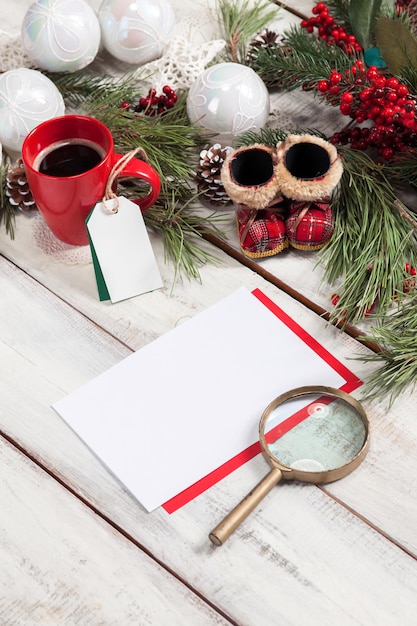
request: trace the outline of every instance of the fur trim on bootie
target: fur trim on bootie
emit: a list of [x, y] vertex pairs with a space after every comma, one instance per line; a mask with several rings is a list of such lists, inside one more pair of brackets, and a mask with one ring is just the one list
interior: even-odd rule
[[221, 179], [227, 194], [234, 203], [256, 209], [264, 209], [279, 199], [280, 195], [279, 179], [276, 174], [277, 166], [276, 151], [274, 147], [261, 144], [255, 144], [248, 146], [242, 147], [230, 153], [223, 163], [221, 171]]
[[290, 135], [278, 147], [278, 161], [275, 172], [282, 194], [288, 198], [299, 201], [314, 201], [331, 195], [343, 174], [343, 167], [335, 146], [320, 137], [308, 134]]

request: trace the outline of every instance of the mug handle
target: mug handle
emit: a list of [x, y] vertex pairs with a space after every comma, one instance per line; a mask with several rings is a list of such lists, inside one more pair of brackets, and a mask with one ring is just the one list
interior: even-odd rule
[[[159, 175], [153, 167], [144, 161], [135, 158], [131, 158], [127, 163], [118, 176], [129, 177], [134, 177], [139, 178], [147, 182], [150, 186], [149, 194], [143, 197], [143, 198], [131, 199], [134, 203], [138, 204], [141, 210], [144, 211], [154, 204], [158, 198], [160, 193], [161, 183]], [[113, 154], [113, 166], [121, 159], [123, 155], [117, 154]]]

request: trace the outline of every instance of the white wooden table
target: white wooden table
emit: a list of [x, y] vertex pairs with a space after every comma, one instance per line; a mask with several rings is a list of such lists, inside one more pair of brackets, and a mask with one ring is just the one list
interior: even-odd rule
[[[275, 277], [320, 307], [328, 305], [329, 290], [319, 286], [320, 270], [312, 270], [314, 258], [289, 253], [249, 267], [237, 253], [233, 257], [220, 250], [221, 266], [208, 265], [201, 269], [201, 282], [178, 282], [172, 292], [173, 266], [163, 264], [163, 247], [157, 236], [151, 237], [163, 276], [164, 289], [113, 305], [98, 302], [91, 264], [75, 265], [54, 262], [34, 245], [31, 218], [18, 215], [15, 241], [0, 231], [0, 625], [4, 626], [62, 625], [117, 626], [234, 624], [258, 626], [317, 625], [411, 626], [417, 624], [417, 393], [404, 393], [389, 410], [385, 404], [366, 405], [372, 429], [371, 450], [362, 465], [348, 477], [325, 487], [286, 483], [263, 502], [222, 548], [215, 548], [206, 538], [210, 529], [265, 473], [265, 460], [259, 455], [171, 516], [161, 508], [148, 514], [58, 417], [51, 404], [170, 329], [240, 287], [260, 288], [358, 376], [365, 378], [371, 366], [351, 357], [366, 354], [367, 349], [348, 335], [343, 334], [274, 284]], [[1, 27], [17, 30], [30, 0], [17, 0], [10, 12], [10, 3], [0, 0]], [[301, 12], [311, 10], [311, 1], [287, 2]], [[307, 115], [312, 104], [306, 100], [305, 111], [297, 102], [297, 116]], [[230, 233], [230, 247], [236, 249], [235, 234]]]

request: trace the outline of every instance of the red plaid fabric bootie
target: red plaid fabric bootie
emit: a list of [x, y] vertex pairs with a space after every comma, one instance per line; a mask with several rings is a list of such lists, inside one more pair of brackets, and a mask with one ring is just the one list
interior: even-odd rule
[[286, 220], [287, 237], [290, 245], [294, 248], [301, 250], [312, 251], [321, 249], [332, 237], [333, 231], [332, 211], [328, 202], [323, 201], [321, 202], [294, 202], [291, 206], [289, 215]]
[[317, 250], [323, 247], [330, 239], [333, 232], [332, 213], [330, 205], [331, 194], [339, 182], [343, 172], [343, 167], [335, 147], [320, 137], [307, 134], [289, 135], [283, 143], [278, 146], [278, 162], [276, 173], [282, 194], [290, 200], [289, 215], [286, 220], [287, 235], [290, 246], [302, 250]]
[[260, 258], [277, 254], [288, 246], [285, 223], [282, 211], [283, 200], [280, 193], [279, 182], [276, 173], [277, 161], [275, 147], [259, 144], [254, 144], [236, 150], [229, 154], [223, 164], [221, 172], [221, 179], [227, 194], [233, 202], [235, 208], [240, 247], [244, 254], [252, 258]]
[[271, 209], [259, 210], [250, 208], [245, 205], [235, 205], [236, 216], [240, 247], [246, 256], [253, 258], [260, 258], [275, 255], [285, 249], [288, 245], [284, 215], [277, 210]]

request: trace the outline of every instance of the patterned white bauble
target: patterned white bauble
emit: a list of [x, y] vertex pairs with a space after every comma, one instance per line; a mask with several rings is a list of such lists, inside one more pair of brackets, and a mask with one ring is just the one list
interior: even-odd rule
[[36, 0], [29, 8], [25, 15], [22, 25], [22, 45], [28, 57], [37, 67], [53, 72], [71, 72], [82, 69], [92, 62], [97, 54], [100, 43], [100, 27], [98, 19], [90, 5], [84, 0]]
[[142, 65], [160, 57], [173, 35], [175, 27], [175, 17], [173, 9], [168, 0], [103, 0], [98, 13], [102, 36], [102, 42], [107, 51], [118, 60], [131, 64]]
[[268, 90], [261, 78], [249, 67], [234, 63], [220, 63], [205, 70], [192, 85], [187, 96], [187, 111], [190, 121], [220, 135], [226, 140], [232, 141], [233, 137], [252, 129], [256, 130], [265, 126], [270, 112], [270, 100]]
[[19, 151], [27, 134], [40, 123], [53, 117], [65, 114], [65, 106], [62, 96], [52, 81], [39, 71], [26, 68], [12, 69], [0, 75], [0, 140], [5, 150]]

